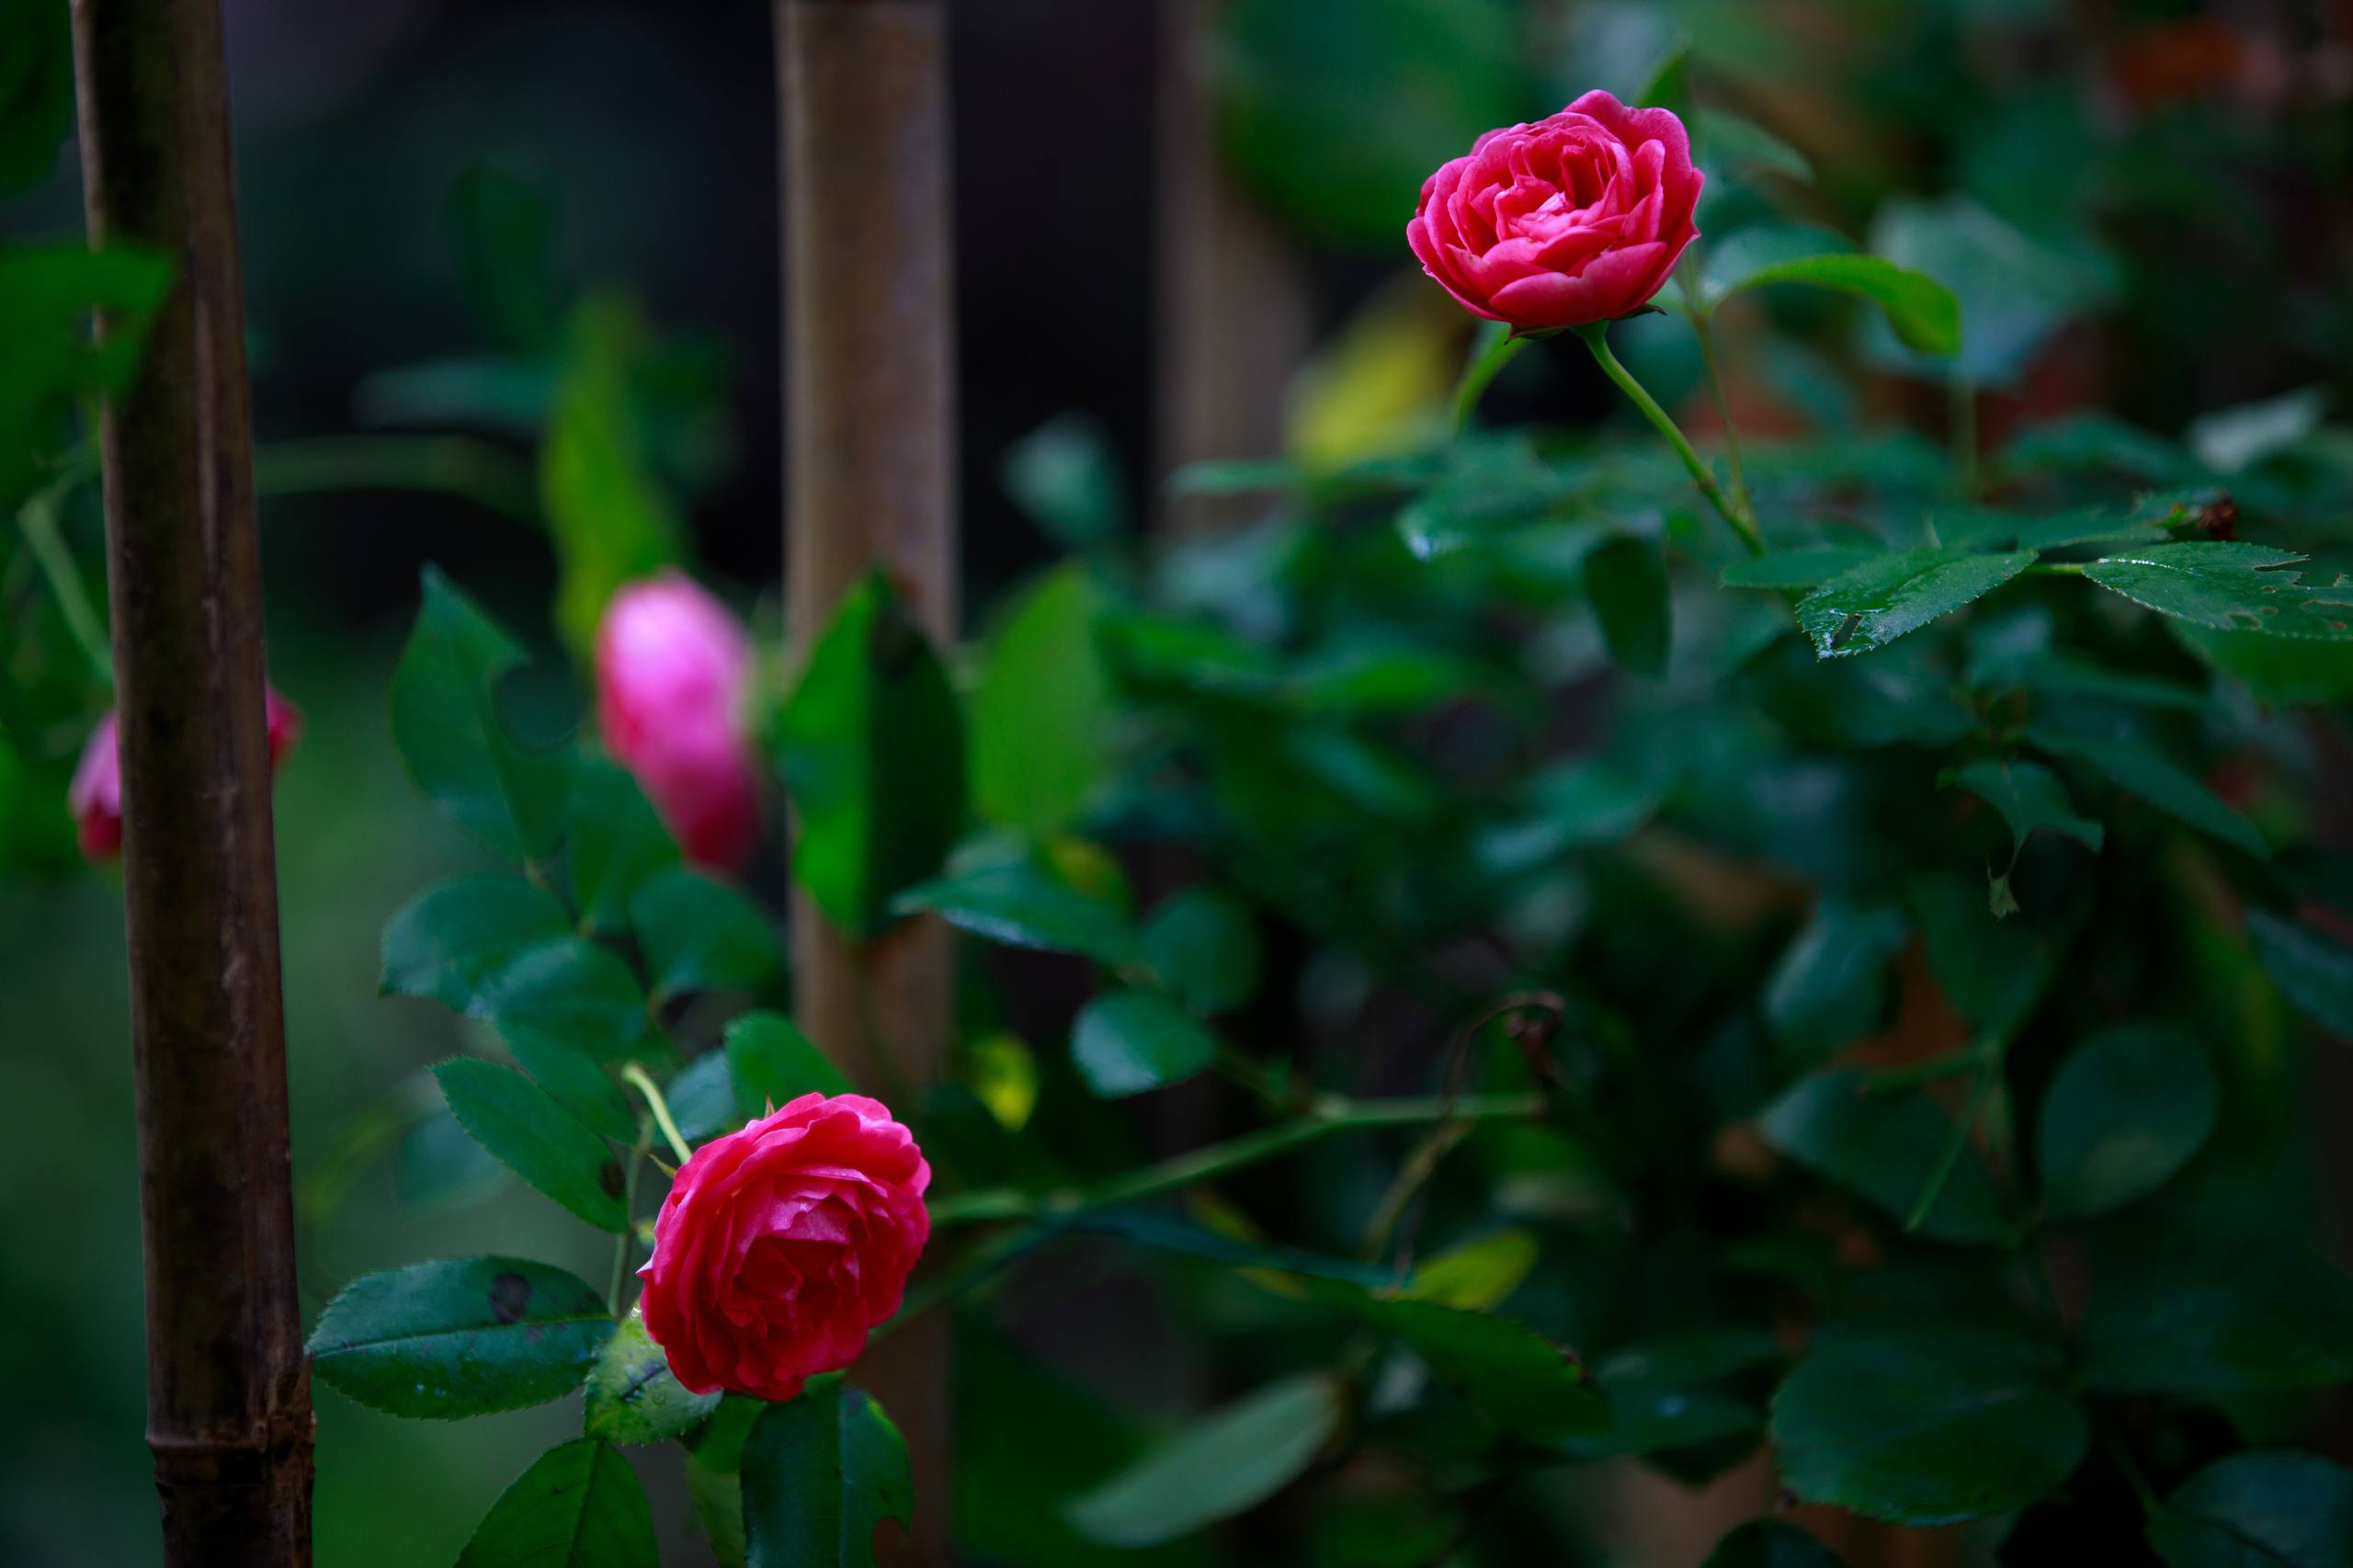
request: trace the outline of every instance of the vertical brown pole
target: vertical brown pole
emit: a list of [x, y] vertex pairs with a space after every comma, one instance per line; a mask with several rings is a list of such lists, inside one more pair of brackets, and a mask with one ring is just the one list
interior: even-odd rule
[[[1225, 0], [1161, 0], [1159, 92], [1156, 130], [1155, 286], [1157, 318], [1156, 465], [1161, 477], [1192, 460], [1274, 455], [1281, 447], [1287, 389], [1311, 346], [1313, 308], [1308, 278], [1293, 246], [1221, 165], [1214, 127], [1212, 55], [1215, 18]], [[1233, 519], [1236, 507], [1196, 500], [1166, 508], [1168, 525], [1184, 529]]]
[[125, 815], [124, 879], [144, 1232], [149, 1441], [155, 1461], [167, 1564], [308, 1565], [313, 1426], [296, 1298], [282, 1011], [256, 524], [222, 47], [217, 0], [73, 0], [88, 226], [95, 240], [137, 242], [171, 255], [180, 270], [135, 388], [103, 415], [102, 458]]
[[[953, 635], [957, 596], [949, 133], [946, 80], [946, 18], [939, 0], [778, 0], [783, 140], [788, 505], [785, 548], [789, 630], [804, 649], [858, 575], [879, 562], [933, 639], [944, 644]], [[800, 1019], [811, 1037], [866, 1085], [926, 1085], [938, 1078], [952, 1031], [952, 955], [946, 929], [931, 920], [902, 926], [872, 944], [849, 941], [803, 897], [793, 908], [795, 979]], [[886, 1562], [935, 1568], [948, 1562], [951, 1493], [948, 1314], [933, 1312], [885, 1341], [857, 1370], [907, 1437], [914, 1471], [916, 1516], [912, 1540], [886, 1549]]]

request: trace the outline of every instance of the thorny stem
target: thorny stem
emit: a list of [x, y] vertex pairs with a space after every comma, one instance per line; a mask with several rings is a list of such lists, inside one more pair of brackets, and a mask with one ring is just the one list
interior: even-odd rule
[[622, 1069], [620, 1076], [637, 1089], [646, 1099], [650, 1112], [672, 1151], [682, 1165], [691, 1158], [692, 1151], [679, 1131], [660, 1088], [639, 1063], [630, 1062]]
[[1607, 322], [1598, 322], [1571, 329], [1585, 342], [1598, 366], [1671, 445], [1698, 489], [1737, 536], [1745, 550], [1753, 556], [1763, 554], [1766, 551], [1752, 517], [1727, 499], [1713, 475], [1676, 423], [1618, 359], [1607, 344]]
[[935, 1226], [1041, 1217], [1059, 1217], [1168, 1194], [1265, 1161], [1335, 1134], [1389, 1127], [1416, 1126], [1454, 1118], [1464, 1121], [1528, 1119], [1542, 1112], [1542, 1096], [1529, 1094], [1464, 1096], [1450, 1102], [1443, 1097], [1358, 1101], [1338, 1096], [1323, 1097], [1300, 1118], [1179, 1155], [1154, 1165], [1086, 1186], [1042, 1194], [1005, 1187], [979, 1189], [932, 1204], [929, 1214]]
[[614, 1256], [608, 1295], [608, 1312], [617, 1318], [620, 1314], [621, 1296], [627, 1278], [634, 1243], [634, 1206], [641, 1169], [651, 1142], [654, 1129], [650, 1120], [641, 1119], [639, 1135], [624, 1168], [623, 1205], [625, 1221], [631, 1221], [616, 1238]]
[[106, 626], [97, 614], [58, 527], [58, 516], [65, 496], [81, 476], [70, 473], [27, 498], [18, 510], [18, 523], [29, 548], [48, 581], [69, 631], [99, 676], [110, 688], [113, 683], [112, 657]]

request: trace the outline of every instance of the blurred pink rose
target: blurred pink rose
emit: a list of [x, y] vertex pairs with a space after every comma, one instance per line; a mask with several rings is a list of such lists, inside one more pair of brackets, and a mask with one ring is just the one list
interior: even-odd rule
[[[92, 730], [69, 787], [66, 804], [76, 822], [79, 846], [85, 858], [97, 863], [119, 852], [122, 839], [121, 780], [116, 712], [110, 709]], [[265, 687], [270, 766], [274, 772], [298, 740], [302, 723], [301, 710], [270, 687]]]
[[1487, 132], [1468, 155], [1447, 163], [1427, 181], [1406, 237], [1427, 273], [1473, 312], [1525, 332], [1554, 330], [1627, 316], [1663, 288], [1696, 232], [1692, 218], [1704, 178], [1692, 164], [1686, 130], [1676, 115], [1663, 108], [1629, 108], [1607, 92], [1594, 90], [1547, 119]]
[[742, 713], [752, 665], [752, 648], [741, 625], [718, 600], [681, 574], [672, 572], [623, 587], [611, 597], [598, 631], [596, 651], [598, 721], [606, 748], [634, 776], [689, 860], [710, 869], [741, 868], [758, 841], [761, 823], [759, 774]]
[[847, 1367], [862, 1354], [870, 1331], [898, 1310], [908, 1277], [928, 1240], [929, 1218], [923, 1199], [931, 1173], [911, 1134], [880, 1102], [861, 1096], [810, 1094], [699, 1148], [678, 1172], [656, 1219], [653, 1257], [642, 1268], [642, 1316], [681, 1384], [697, 1393], [726, 1389], [771, 1401], [790, 1400], [813, 1376]]

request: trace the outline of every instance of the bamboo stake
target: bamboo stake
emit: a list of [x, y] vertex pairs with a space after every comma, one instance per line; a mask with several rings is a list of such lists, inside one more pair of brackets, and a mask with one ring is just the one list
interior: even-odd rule
[[[783, 161], [788, 511], [785, 545], [789, 628], [803, 651], [854, 579], [881, 562], [927, 632], [943, 646], [953, 634], [957, 596], [954, 515], [952, 255], [945, 14], [938, 0], [778, 0]], [[901, 926], [872, 944], [847, 939], [804, 898], [796, 898], [792, 922], [797, 1006], [805, 1031], [863, 1084], [924, 1086], [938, 1079], [952, 1028], [952, 954], [946, 928], [929, 918]], [[908, 1438], [916, 1497], [912, 1539], [882, 1546], [885, 1563], [936, 1568], [949, 1561], [951, 1488], [949, 1314], [930, 1313], [876, 1348], [856, 1371]]]
[[146, 367], [131, 393], [104, 411], [101, 442], [125, 817], [124, 880], [144, 1230], [149, 1441], [156, 1465], [166, 1564], [299, 1568], [309, 1563], [313, 1425], [298, 1312], [258, 564], [223, 57], [217, 0], [74, 0], [73, 18], [88, 225], [95, 241], [138, 241], [175, 256], [181, 274], [153, 328]]

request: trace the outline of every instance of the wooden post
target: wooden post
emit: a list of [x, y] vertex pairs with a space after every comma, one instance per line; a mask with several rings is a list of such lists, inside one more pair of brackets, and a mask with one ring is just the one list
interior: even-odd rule
[[153, 328], [147, 361], [131, 392], [103, 413], [102, 458], [124, 805], [124, 881], [144, 1236], [149, 1442], [154, 1457], [167, 1565], [308, 1565], [313, 1424], [298, 1312], [259, 580], [229, 131], [218, 0], [73, 0], [73, 19], [88, 224], [95, 242], [139, 242], [172, 256], [180, 276]]
[[[1292, 377], [1311, 348], [1313, 304], [1309, 280], [1294, 246], [1223, 167], [1216, 145], [1211, 62], [1216, 16], [1224, 0], [1161, 0], [1156, 139], [1155, 261], [1156, 331], [1155, 483], [1191, 460], [1275, 456], [1282, 448], [1286, 400]], [[1155, 491], [1165, 525], [1181, 531], [1237, 520], [1250, 508], [1195, 499], [1177, 506]]]
[[[957, 605], [951, 217], [944, 9], [938, 0], [778, 0], [783, 168], [788, 509], [785, 548], [789, 633], [804, 651], [855, 578], [880, 563], [926, 631], [944, 647], [954, 633]], [[803, 1028], [862, 1084], [924, 1086], [938, 1079], [952, 1031], [952, 952], [945, 926], [927, 919], [903, 926], [872, 944], [845, 938], [805, 897], [796, 897], [792, 924], [797, 1005]], [[949, 1562], [950, 1498], [949, 1314], [932, 1312], [882, 1343], [854, 1374], [886, 1407], [909, 1443], [916, 1498], [913, 1538], [883, 1549], [886, 1563], [938, 1568]]]

